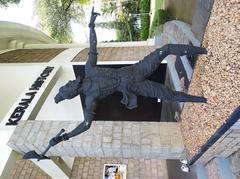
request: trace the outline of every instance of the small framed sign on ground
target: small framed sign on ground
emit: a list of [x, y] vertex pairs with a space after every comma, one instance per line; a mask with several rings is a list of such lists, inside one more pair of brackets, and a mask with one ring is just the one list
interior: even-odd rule
[[103, 179], [126, 179], [127, 165], [123, 164], [104, 164], [103, 177]]

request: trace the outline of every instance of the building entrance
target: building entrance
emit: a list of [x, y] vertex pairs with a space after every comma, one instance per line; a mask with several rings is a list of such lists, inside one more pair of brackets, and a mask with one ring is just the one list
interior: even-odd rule
[[[162, 102], [159, 100], [155, 98], [148, 98], [140, 96], [138, 96], [138, 108], [133, 109], [129, 110], [120, 102], [122, 98], [122, 94], [119, 92], [117, 92], [99, 101], [97, 106], [96, 113], [94, 120], [97, 121], [136, 121], [157, 122], [161, 122], [161, 118]], [[167, 64], [161, 64], [159, 67], [148, 79], [159, 83], [164, 84], [166, 72]], [[74, 72], [76, 77], [79, 76], [82, 78], [85, 76], [84, 71], [84, 65], [75, 65], [73, 66]], [[126, 66], [127, 66], [127, 64], [123, 64], [119, 65], [99, 65], [105, 68], [120, 68]], [[84, 100], [84, 96], [81, 96], [81, 101], [83, 102]]]

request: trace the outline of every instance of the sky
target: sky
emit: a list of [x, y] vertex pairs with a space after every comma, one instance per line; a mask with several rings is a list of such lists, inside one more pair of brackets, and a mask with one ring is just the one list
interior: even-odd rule
[[[30, 26], [34, 28], [37, 28], [38, 20], [36, 16], [34, 14], [34, 0], [21, 0], [19, 4], [17, 5], [13, 4], [8, 7], [9, 8], [0, 8], [0, 21], [6, 21], [15, 22]], [[85, 27], [79, 24], [72, 22], [71, 21], [71, 25], [73, 33], [73, 40], [74, 42], [83, 43], [88, 42], [89, 32], [89, 31], [88, 27]], [[104, 29], [100, 28], [96, 28], [96, 32], [98, 40], [98, 42], [105, 41], [115, 40], [116, 36], [114, 30]], [[90, 16], [91, 8], [92, 4], [91, 6], [84, 8], [86, 13], [86, 18], [88, 22], [88, 20]], [[101, 12], [100, 11], [100, 9], [99, 0], [95, 0], [95, 5], [94, 3], [95, 11]], [[102, 16], [97, 18], [96, 22], [104, 21], [108, 21], [102, 17]]]

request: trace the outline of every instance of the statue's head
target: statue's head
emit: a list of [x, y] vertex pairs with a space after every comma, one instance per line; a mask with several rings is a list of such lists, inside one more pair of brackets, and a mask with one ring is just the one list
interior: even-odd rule
[[81, 80], [79, 76], [78, 76], [76, 80], [72, 80], [71, 82], [71, 80], [66, 84], [60, 88], [58, 93], [55, 97], [54, 99], [56, 103], [60, 102], [66, 99], [71, 99], [77, 96], [78, 94], [79, 96], [79, 92], [81, 84]]

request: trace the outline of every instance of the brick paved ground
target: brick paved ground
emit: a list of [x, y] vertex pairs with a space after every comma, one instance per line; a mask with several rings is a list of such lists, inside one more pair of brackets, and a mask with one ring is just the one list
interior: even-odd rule
[[166, 166], [166, 160], [147, 159], [141, 158], [143, 159], [123, 158], [90, 158], [86, 157], [88, 158], [76, 158], [74, 164], [73, 169], [71, 175], [71, 179], [85, 179], [83, 178], [92, 179], [99, 179], [103, 176], [103, 172], [104, 164], [112, 163], [113, 164], [126, 164], [127, 166], [127, 179], [168, 179], [168, 176]]
[[[168, 174], [167, 169], [166, 160], [147, 159], [141, 158], [142, 159], [126, 158], [102, 158], [76, 157], [74, 163], [73, 168], [71, 174], [71, 179], [101, 179], [103, 175], [104, 164], [127, 164], [127, 179], [168, 179]], [[32, 162], [24, 160], [17, 161], [15, 166], [12, 170], [9, 179], [49, 179], [51, 178]]]
[[0, 63], [35, 63], [48, 62], [51, 60], [60, 53], [66, 49], [17, 49], [19, 50], [15, 50], [0, 54]]
[[28, 160], [18, 160], [15, 165], [13, 169], [11, 171], [9, 179], [51, 179], [51, 177], [50, 177], [38, 167], [32, 162]]
[[[98, 60], [101, 61], [129, 61], [133, 60], [134, 61], [138, 61], [142, 59], [151, 52], [155, 50], [158, 47], [156, 46], [137, 46], [135, 47], [101, 47], [97, 48], [98, 54]], [[89, 49], [87, 48], [86, 48], [77, 55], [73, 60], [75, 62], [86, 61], [87, 59]]]

